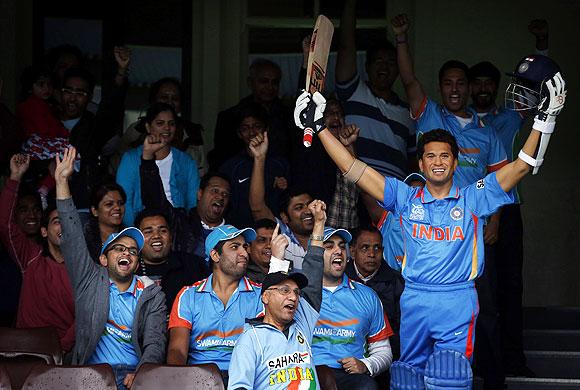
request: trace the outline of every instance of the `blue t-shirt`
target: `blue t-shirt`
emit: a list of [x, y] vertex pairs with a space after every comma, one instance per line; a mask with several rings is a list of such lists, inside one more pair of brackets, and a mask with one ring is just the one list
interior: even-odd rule
[[351, 280], [343, 274], [342, 282], [333, 292], [323, 287], [323, 296], [320, 316], [314, 329], [312, 347], [316, 365], [326, 365], [333, 368], [343, 367], [337, 360], [349, 357], [354, 357], [358, 359], [364, 358], [365, 346], [370, 343], [386, 340], [394, 334], [384, 312], [382, 304], [375, 292], [369, 287]]
[[496, 171], [508, 163], [506, 153], [497, 136], [494, 128], [485, 125], [470, 107], [467, 111], [472, 114], [472, 120], [463, 129], [455, 115], [451, 113], [445, 108], [430, 99], [426, 99], [417, 119], [417, 140], [422, 134], [435, 129], [445, 129], [455, 136], [459, 148], [458, 165], [454, 177], [455, 183], [460, 189], [483, 178], [488, 172]]
[[225, 308], [222, 302], [212, 288], [213, 274], [209, 277], [190, 286], [183, 288], [176, 297], [169, 319], [169, 328], [184, 327], [190, 330], [190, 344], [188, 356], [188, 364], [216, 363], [221, 370], [227, 370], [229, 366], [232, 352], [238, 338], [243, 331], [243, 327], [247, 318], [254, 318], [263, 314], [264, 309], [261, 300], [261, 285], [257, 284], [246, 277], [241, 278], [237, 289], [229, 299]]
[[139, 298], [143, 292], [144, 286], [142, 282], [135, 276], [130, 286], [125, 292], [120, 292], [114, 282], [110, 280], [109, 293], [109, 316], [102, 335], [93, 354], [87, 362], [87, 364], [95, 364], [106, 363], [112, 365], [122, 365], [137, 366], [139, 359], [132, 343], [132, 330], [135, 310]]
[[404, 232], [404, 255], [402, 263], [402, 274], [405, 280], [414, 283], [433, 285], [459, 283], [474, 280], [482, 273], [484, 260], [483, 218], [496, 212], [499, 207], [513, 202], [513, 194], [504, 192], [497, 181], [495, 172], [473, 184], [460, 189], [454, 184], [445, 199], [435, 199], [429, 192], [428, 188], [413, 188], [393, 178], [385, 178], [384, 200], [380, 206], [402, 217], [402, 228]]

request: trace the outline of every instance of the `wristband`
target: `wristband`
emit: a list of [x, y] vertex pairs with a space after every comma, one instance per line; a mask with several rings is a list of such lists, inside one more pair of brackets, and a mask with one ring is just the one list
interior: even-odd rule
[[320, 242], [324, 241], [324, 237], [321, 235], [317, 235], [311, 234], [310, 237], [311, 240], [318, 241], [322, 241]]
[[362, 176], [367, 166], [367, 164], [357, 159], [356, 158], [353, 162], [353, 163], [347, 172], [343, 173], [344, 178], [347, 180], [356, 184], [358, 181]]
[[407, 39], [406, 35], [400, 34], [402, 35], [399, 35], [395, 36], [395, 40], [396, 44], [403, 44], [407, 43]]

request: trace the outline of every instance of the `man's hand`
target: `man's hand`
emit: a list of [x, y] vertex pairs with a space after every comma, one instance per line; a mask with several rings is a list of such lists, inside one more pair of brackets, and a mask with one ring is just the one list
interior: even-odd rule
[[395, 36], [402, 35], [407, 33], [410, 26], [410, 21], [407, 15], [408, 14], [400, 14], [391, 19], [391, 25]]
[[286, 178], [284, 177], [275, 177], [273, 187], [282, 190], [286, 190], [288, 187], [288, 183]]
[[279, 233], [279, 224], [277, 224], [274, 230], [272, 235], [272, 239], [270, 244], [271, 248], [272, 256], [282, 260], [284, 259], [285, 250], [289, 244], [288, 239], [283, 234]]
[[487, 224], [484, 228], [484, 243], [488, 245], [492, 245], [496, 243], [498, 239], [499, 225], [499, 223], [498, 218], [492, 218], [494, 217], [490, 218]]
[[548, 36], [549, 30], [548, 26], [548, 22], [544, 19], [537, 19], [533, 20], [529, 23], [528, 28], [529, 32], [533, 34], [536, 38], [537, 39], [546, 39]]
[[72, 176], [74, 169], [74, 163], [76, 155], [76, 150], [74, 147], [70, 147], [65, 150], [62, 161], [57, 154], [56, 159], [56, 166], [54, 175], [55, 181], [59, 182], [66, 181]]
[[296, 126], [302, 129], [308, 128], [312, 129], [313, 133], [317, 134], [325, 128], [324, 118], [323, 115], [326, 105], [326, 100], [319, 92], [315, 92], [312, 96], [306, 90], [297, 98], [294, 113], [294, 118]]
[[338, 361], [342, 366], [343, 369], [349, 374], [369, 374], [368, 370], [365, 364], [361, 361], [353, 357], [349, 357], [347, 358], [339, 359]]
[[135, 377], [135, 373], [128, 373], [124, 379], [123, 382], [124, 385], [129, 389], [131, 388]]
[[555, 117], [560, 113], [564, 106], [566, 98], [566, 84], [559, 71], [553, 77], [543, 83], [541, 91], [540, 102], [538, 106], [538, 112], [534, 119], [533, 129], [534, 129], [543, 133], [552, 133], [555, 126]]
[[14, 154], [10, 160], [10, 179], [16, 181], [20, 181], [27, 170], [28, 170], [30, 162], [30, 156], [23, 154]]
[[149, 134], [145, 139], [143, 145], [143, 150], [142, 155], [144, 160], [151, 160], [155, 158], [155, 153], [164, 148], [167, 144], [159, 135], [155, 135]]
[[268, 139], [267, 132], [262, 133], [264, 134], [259, 134], [250, 140], [249, 148], [251, 156], [255, 159], [265, 159], [267, 154], [268, 148]]
[[354, 144], [357, 139], [360, 132], [360, 128], [353, 124], [349, 125], [344, 125], [339, 131], [339, 139], [342, 144], [346, 147]]
[[114, 46], [114, 54], [115, 60], [117, 64], [118, 69], [117, 69], [119, 76], [124, 76], [128, 68], [130, 62], [131, 56], [131, 51], [129, 48], [122, 46]]
[[313, 200], [308, 206], [308, 208], [312, 214], [314, 218], [314, 222], [315, 226], [319, 226], [322, 225], [323, 227], [326, 220], [326, 206], [324, 202], [320, 200]]

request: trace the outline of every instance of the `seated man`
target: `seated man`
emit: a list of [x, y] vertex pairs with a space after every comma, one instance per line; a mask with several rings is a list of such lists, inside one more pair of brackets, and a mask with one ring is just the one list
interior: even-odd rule
[[173, 237], [168, 218], [159, 210], [145, 209], [138, 214], [135, 221], [135, 225], [144, 235], [144, 244], [139, 261], [139, 266], [136, 273], [141, 276], [147, 276], [160, 286], [165, 294], [167, 307], [171, 307], [178, 293], [182, 288], [208, 276], [208, 272], [205, 261], [195, 256], [189, 255], [183, 252], [176, 252], [171, 250]]
[[55, 174], [57, 203], [62, 229], [62, 239], [61, 248], [74, 293], [76, 306], [76, 343], [72, 353], [72, 364], [77, 365], [107, 363], [114, 368], [118, 389], [131, 388], [136, 370], [144, 363], [163, 363], [165, 353], [167, 312], [165, 304], [165, 297], [160, 287], [147, 277], [139, 277], [135, 275], [140, 251], [143, 247], [144, 239], [142, 234], [138, 229], [131, 227], [110, 235], [103, 245], [99, 258], [100, 266], [94, 263], [87, 248], [80, 219], [71, 197], [68, 181], [72, 174], [76, 150], [70, 147], [64, 154], [62, 161], [57, 157]]
[[323, 290], [322, 306], [319, 319], [314, 330], [313, 353], [316, 364], [329, 366], [333, 371], [338, 389], [378, 389], [378, 385], [372, 377], [376, 376], [388, 369], [392, 361], [392, 355], [389, 338], [393, 333], [378, 296], [371, 288], [351, 280], [344, 275], [347, 264], [346, 245], [352, 240], [348, 230], [327, 228], [324, 231], [324, 253]]
[[[315, 219], [315, 223], [311, 242], [304, 260], [304, 274], [298, 273], [289, 274], [283, 271], [269, 273], [264, 280], [261, 299], [265, 308], [265, 317], [249, 320], [233, 351], [228, 389], [262, 390], [291, 389], [319, 389], [311, 348], [313, 330], [320, 312], [323, 258], [322, 239], [326, 217], [325, 211], [326, 205], [321, 201], [315, 200], [308, 206]], [[305, 298], [300, 300], [303, 291]]]
[[[28, 169], [30, 161], [29, 156], [17, 154], [10, 159], [10, 176], [0, 196], [0, 239], [14, 262], [18, 265], [22, 275], [22, 284], [17, 314], [16, 327], [21, 328], [29, 328], [53, 326], [57, 331], [62, 349], [67, 352], [71, 350], [75, 341], [74, 332], [75, 305], [70, 281], [65, 267], [63, 254], [61, 250], [61, 230], [59, 214], [54, 204], [50, 205], [45, 211], [41, 219], [39, 218], [41, 211], [39, 202], [29, 203], [30, 197], [26, 196], [20, 206], [28, 211], [24, 213], [17, 211], [17, 197], [20, 181]], [[42, 239], [37, 241], [37, 232], [39, 225]], [[28, 225], [28, 229], [19, 228], [23, 225]]]
[[166, 363], [179, 365], [190, 364], [216, 363], [221, 371], [226, 384], [232, 351], [247, 318], [253, 318], [263, 313], [263, 306], [260, 300], [260, 286], [244, 276], [248, 263], [247, 245], [257, 237], [255, 231], [250, 228], [238, 229], [231, 225], [225, 225], [214, 229], [206, 239], [206, 256], [211, 259], [213, 272], [209, 277], [182, 289], [177, 296], [172, 308], [169, 321], [170, 337]]
[[[254, 223], [254, 229], [256, 232], [256, 239], [250, 243], [249, 252], [249, 263], [245, 275], [255, 282], [262, 283], [269, 270], [270, 264], [270, 259], [272, 255], [272, 236], [277, 224], [270, 219], [260, 219]], [[283, 259], [283, 252], [279, 258]]]

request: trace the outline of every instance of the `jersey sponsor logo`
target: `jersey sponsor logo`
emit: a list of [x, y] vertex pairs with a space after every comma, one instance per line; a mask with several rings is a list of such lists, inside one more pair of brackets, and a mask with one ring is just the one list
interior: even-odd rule
[[420, 204], [416, 205], [412, 203], [412, 208], [411, 213], [409, 217], [410, 220], [422, 221], [425, 217], [425, 211], [422, 205]]
[[238, 180], [238, 181], [240, 184], [250, 179], [250, 177], [245, 177], [247, 178], [239, 179]]
[[316, 383], [314, 377], [314, 371], [312, 367], [293, 367], [291, 368], [281, 369], [269, 375], [269, 386], [275, 386], [281, 384], [288, 383], [287, 390], [295, 390], [316, 389]]
[[113, 320], [108, 320], [105, 326], [103, 333], [104, 336], [110, 336], [119, 342], [128, 344], [132, 344], [132, 333], [131, 329], [125, 326], [117, 324]]
[[297, 351], [290, 354], [278, 356], [267, 361], [266, 365], [270, 371], [284, 368], [290, 365], [310, 364], [310, 354], [307, 352], [301, 352]]
[[315, 336], [329, 336], [346, 337], [350, 337], [354, 338], [356, 334], [356, 331], [347, 329], [335, 328], [318, 328], [318, 327], [314, 329], [313, 334]]
[[442, 228], [419, 224], [413, 224], [413, 229], [412, 234], [413, 238], [423, 239], [431, 241], [454, 241], [458, 240], [463, 241], [464, 239], [464, 234], [461, 226], [449, 227]]
[[485, 185], [484, 181], [485, 180], [481, 179], [477, 181], [476, 185], [476, 189], [484, 189]]
[[452, 208], [450, 212], [450, 215], [453, 220], [457, 221], [463, 218], [464, 214], [464, 212], [462, 208], [458, 206], [456, 206]]

